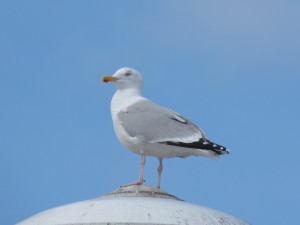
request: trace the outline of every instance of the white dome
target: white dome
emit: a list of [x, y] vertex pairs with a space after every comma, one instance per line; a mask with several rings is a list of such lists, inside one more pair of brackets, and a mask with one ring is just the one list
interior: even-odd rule
[[111, 193], [98, 198], [74, 203], [47, 210], [29, 218], [17, 224], [18, 225], [80, 225], [102, 225], [106, 224], [115, 225], [125, 224], [130, 225], [138, 224], [157, 225], [169, 224], [210, 225], [247, 225], [247, 223], [230, 215], [211, 209], [201, 206], [185, 202], [156, 188], [144, 186], [132, 186], [119, 189]]

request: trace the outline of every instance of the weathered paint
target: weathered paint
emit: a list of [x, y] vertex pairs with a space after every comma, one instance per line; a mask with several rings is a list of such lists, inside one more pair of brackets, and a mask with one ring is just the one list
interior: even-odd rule
[[222, 212], [201, 206], [185, 202], [167, 193], [156, 188], [144, 186], [132, 186], [119, 189], [106, 195], [93, 199], [74, 203], [47, 210], [23, 221], [17, 224], [18, 225], [94, 225], [118, 225], [122, 224], [131, 225], [143, 224], [152, 225], [186, 225], [247, 225], [247, 223], [241, 220]]

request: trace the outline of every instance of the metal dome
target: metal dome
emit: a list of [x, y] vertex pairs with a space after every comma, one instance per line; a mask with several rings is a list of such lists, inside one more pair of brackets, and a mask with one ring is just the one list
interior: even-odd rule
[[74, 203], [47, 210], [18, 223], [17, 225], [92, 225], [119, 225], [123, 224], [130, 225], [134, 225], [138, 224], [143, 225], [177, 225], [181, 224], [198, 225], [247, 225], [248, 223], [222, 212], [201, 206], [185, 202], [176, 197], [154, 187], [142, 186], [131, 186], [127, 187], [123, 187], [109, 194], [93, 199]]

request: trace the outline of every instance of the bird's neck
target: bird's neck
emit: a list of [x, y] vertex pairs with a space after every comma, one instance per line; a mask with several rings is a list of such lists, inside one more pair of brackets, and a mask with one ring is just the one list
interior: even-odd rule
[[118, 89], [114, 95], [111, 102], [111, 109], [112, 117], [114, 117], [119, 111], [124, 109], [128, 107], [130, 105], [135, 103], [136, 102], [144, 99], [142, 96], [142, 91], [141, 89], [133, 88], [129, 88], [125, 89]]

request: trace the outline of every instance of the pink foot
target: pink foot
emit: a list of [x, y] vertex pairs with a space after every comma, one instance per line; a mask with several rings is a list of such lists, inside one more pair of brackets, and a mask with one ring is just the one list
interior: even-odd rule
[[138, 185], [142, 185], [144, 181], [145, 180], [140, 181], [139, 179], [138, 181], [123, 185], [120, 187], [124, 187]]
[[138, 181], [128, 184], [120, 186], [123, 187], [124, 187], [136, 185], [142, 185], [144, 181], [143, 178], [144, 167], [145, 165], [146, 159], [145, 155], [142, 154], [141, 157], [140, 167], [140, 171]]

